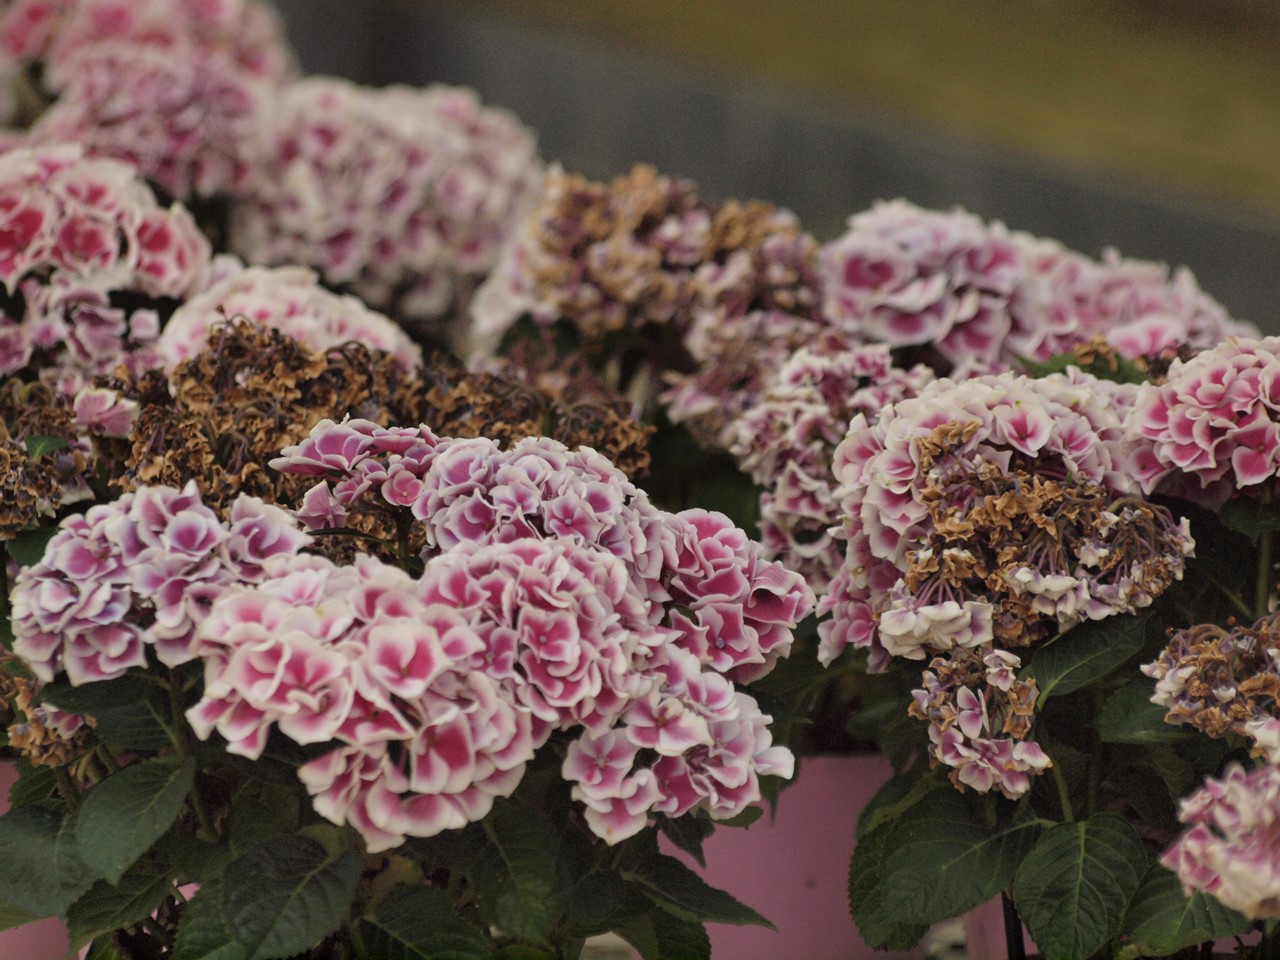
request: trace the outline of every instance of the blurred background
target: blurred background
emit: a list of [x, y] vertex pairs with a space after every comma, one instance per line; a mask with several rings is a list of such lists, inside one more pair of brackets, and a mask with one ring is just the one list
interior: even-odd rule
[[542, 156], [597, 179], [611, 179], [641, 160], [695, 181], [706, 198], [764, 199], [794, 210], [822, 241], [841, 233], [846, 218], [881, 198], [904, 197], [922, 206], [966, 209], [1095, 255], [1110, 245], [1130, 256], [1183, 264], [1236, 316], [1280, 333], [1280, 4], [1273, 0], [539, 0], [276, 0], [306, 72], [341, 75], [368, 84], [441, 82], [475, 87], [487, 103], [508, 107], [538, 133]]

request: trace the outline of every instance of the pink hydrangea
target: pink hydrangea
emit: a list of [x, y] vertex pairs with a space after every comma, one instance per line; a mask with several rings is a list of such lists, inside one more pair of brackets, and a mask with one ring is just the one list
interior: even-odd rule
[[1178, 875], [1187, 897], [1198, 890], [1210, 894], [1225, 905], [1253, 919], [1280, 919], [1280, 767], [1267, 763], [1246, 772], [1238, 763], [1231, 763], [1220, 779], [1207, 778], [1202, 787], [1181, 802], [1179, 816], [1187, 828], [1161, 858], [1161, 863]]
[[0, 282], [8, 296], [0, 310], [0, 374], [12, 374], [32, 364], [44, 379], [71, 396], [96, 375], [108, 373], [123, 361], [134, 374], [156, 366], [155, 343], [161, 324], [175, 303], [203, 285], [210, 269], [210, 248], [188, 212], [178, 205], [165, 209], [131, 169], [115, 161], [86, 158], [79, 147], [61, 146], [11, 152], [0, 157]]
[[275, 102], [269, 151], [234, 209], [229, 240], [233, 249], [254, 263], [312, 265], [329, 284], [347, 287], [367, 302], [398, 317], [419, 321], [435, 320], [466, 299], [493, 266], [501, 248], [537, 189], [542, 174], [533, 136], [507, 112], [481, 105], [472, 91], [447, 87], [370, 89], [331, 78], [312, 78], [285, 87]]
[[931, 345], [949, 362], [1045, 359], [1101, 336], [1127, 358], [1164, 355], [1186, 345], [1199, 350], [1217, 343], [1223, 336], [1253, 329], [1230, 318], [1220, 304], [1202, 292], [1185, 267], [1172, 275], [1163, 264], [1123, 259], [1112, 250], [1096, 262], [1053, 241], [1009, 231], [1001, 222], [986, 223], [966, 211], [929, 211], [900, 200], [880, 204], [850, 219], [848, 232], [822, 248], [824, 311], [836, 326], [894, 346]]
[[769, 553], [814, 584], [826, 585], [842, 563], [845, 543], [837, 536], [841, 513], [832, 472], [833, 455], [853, 416], [860, 413], [871, 423], [888, 405], [911, 396], [936, 377], [929, 368], [921, 364], [905, 370], [894, 365], [888, 344], [860, 344], [832, 334], [808, 348], [799, 349], [782, 364], [756, 404], [730, 423], [726, 433], [739, 466], [760, 488], [762, 541]]
[[155, 346], [169, 368], [200, 353], [207, 342], [210, 326], [234, 317], [244, 317], [287, 334], [312, 350], [324, 351], [350, 341], [393, 354], [405, 371], [422, 367], [421, 350], [400, 327], [381, 314], [374, 312], [354, 297], [332, 293], [320, 285], [315, 273], [303, 267], [239, 267], [224, 258], [220, 264], [221, 278], [187, 300], [174, 313]]
[[263, 152], [266, 85], [254, 76], [243, 73], [225, 54], [182, 41], [170, 46], [105, 41], [86, 45], [48, 71], [48, 80], [59, 96], [28, 131], [27, 139], [32, 145], [76, 141], [90, 154], [125, 161], [173, 197], [185, 199], [231, 193], [241, 190]]
[[995, 789], [1011, 800], [1019, 798], [1031, 787], [1030, 779], [1052, 766], [1050, 759], [1037, 742], [1026, 738], [1037, 691], [1035, 681], [1018, 681], [1014, 674], [1022, 663], [1016, 655], [987, 647], [964, 652], [954, 661], [936, 658], [922, 674], [922, 687], [913, 691], [912, 715], [929, 721], [930, 763], [950, 768], [949, 778], [961, 789], [969, 788], [983, 794]]
[[171, 49], [190, 42], [202, 49], [223, 52], [248, 74], [270, 81], [282, 80], [294, 72], [291, 52], [285, 47], [278, 19], [270, 6], [258, 0], [10, 0], [0, 18], [0, 59], [18, 67], [39, 61], [47, 70], [56, 68], [85, 48], [104, 42], [126, 42], [133, 45]]
[[1280, 460], [1280, 338], [1232, 338], [1185, 361], [1175, 359], [1163, 384], [1143, 384], [1125, 424], [1137, 441], [1133, 457], [1134, 472], [1146, 492], [1158, 489], [1216, 505], [1238, 492], [1253, 493], [1272, 487]]
[[[886, 410], [872, 426], [858, 413], [835, 455], [834, 469], [845, 522], [846, 558], [819, 609], [834, 614], [822, 627], [821, 659], [828, 663], [850, 644], [871, 650], [873, 669], [884, 669], [890, 654], [922, 660], [928, 653], [989, 642], [995, 629], [987, 586], [955, 588], [966, 576], [934, 576], [927, 571], [963, 571], [979, 561], [969, 550], [991, 550], [984, 531], [971, 532], [972, 544], [955, 535], [934, 535], [938, 511], [956, 511], [956, 522], [982, 498], [990, 482], [1018, 497], [1018, 472], [1054, 483], [1094, 484], [1098, 515], [1072, 542], [1053, 542], [1019, 562], [1001, 554], [1001, 593], [1026, 617], [1049, 619], [1062, 630], [1083, 619], [1098, 619], [1144, 606], [1181, 574], [1183, 559], [1194, 547], [1185, 522], [1177, 526], [1166, 512], [1141, 502], [1136, 479], [1126, 469], [1129, 440], [1111, 397], [1126, 388], [1095, 389], [1093, 379], [1077, 373], [1034, 379], [1007, 374], [935, 382]], [[907, 588], [908, 576], [921, 578], [927, 588]], [[1124, 558], [1110, 555], [1121, 543], [1128, 544]], [[1014, 636], [1022, 629], [1012, 622], [1002, 629]]]
[[245, 496], [233, 503], [225, 522], [202, 503], [193, 481], [180, 491], [169, 487], [146, 487], [63, 520], [39, 563], [20, 570], [11, 593], [14, 650], [44, 683], [64, 669], [72, 685], [114, 678], [134, 667], [145, 666], [149, 647], [162, 662], [172, 667], [193, 659], [191, 641], [212, 602], [233, 583], [256, 582], [266, 559], [277, 554], [293, 554], [310, 539], [285, 512]]

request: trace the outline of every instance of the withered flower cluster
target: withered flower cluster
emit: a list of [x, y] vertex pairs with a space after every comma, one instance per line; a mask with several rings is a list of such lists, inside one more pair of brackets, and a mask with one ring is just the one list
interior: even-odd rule
[[[0, 389], [0, 541], [13, 539], [19, 532], [38, 525], [42, 517], [52, 517], [60, 505], [84, 498], [87, 494], [95, 460], [87, 446], [79, 440], [68, 399], [42, 383], [25, 383], [11, 378]], [[35, 438], [51, 438], [63, 446], [33, 456], [26, 441]]]
[[319, 420], [353, 415], [388, 423], [404, 412], [395, 399], [405, 377], [392, 355], [349, 343], [323, 352], [311, 351], [285, 334], [240, 317], [213, 330], [206, 349], [177, 365], [168, 377], [156, 370], [137, 377], [121, 376], [110, 384], [140, 405], [129, 454], [116, 484], [128, 491], [143, 485], [166, 485], [180, 488], [190, 479], [197, 480], [205, 503], [219, 511], [242, 493], [287, 506], [302, 495], [293, 479], [270, 472], [265, 463], [283, 447], [300, 441]]
[[1170, 633], [1168, 643], [1156, 661], [1142, 666], [1143, 672], [1157, 680], [1153, 701], [1167, 708], [1166, 723], [1188, 724], [1216, 740], [1232, 733], [1252, 739], [1252, 757], [1265, 756], [1270, 763], [1280, 762], [1280, 668], [1280, 613], [1272, 613], [1247, 626], [1230, 623], [1230, 630], [1213, 624], [1201, 624]]
[[647, 429], [628, 420], [622, 402], [608, 399], [597, 389], [595, 401], [573, 404], [546, 393], [491, 374], [469, 374], [457, 361], [443, 355], [433, 356], [421, 372], [406, 373], [393, 355], [350, 342], [321, 352], [308, 349], [285, 334], [239, 317], [215, 328], [204, 350], [177, 365], [167, 377], [157, 370], [135, 378], [123, 373], [109, 384], [140, 407], [129, 450], [116, 482], [124, 490], [159, 484], [180, 488], [190, 479], [197, 479], [204, 503], [219, 511], [242, 493], [284, 506], [297, 507], [308, 485], [297, 478], [268, 469], [267, 462], [283, 448], [300, 442], [320, 420], [350, 417], [388, 425], [425, 423], [442, 433], [460, 437], [489, 436], [507, 446], [527, 436], [549, 435], [571, 447], [590, 446], [617, 460], [624, 470], [638, 471], [647, 466]]
[[5, 657], [0, 657], [0, 724], [5, 727], [9, 747], [28, 759], [33, 764], [54, 767], [64, 766], [83, 752], [88, 742], [92, 720], [41, 704], [38, 700], [39, 684], [24, 677], [12, 675], [5, 670]]
[[[1142, 608], [1180, 578], [1187, 539], [1166, 508], [1129, 496], [1118, 496], [1097, 481], [1066, 477], [1055, 478], [1016, 464], [1017, 454], [1008, 469], [993, 461], [950, 461], [945, 469], [929, 473], [919, 495], [930, 517], [922, 537], [923, 546], [908, 553], [904, 586], [923, 605], [942, 599], [982, 598], [992, 606], [991, 634], [1000, 647], [1025, 647], [1046, 640], [1079, 619], [1102, 617], [1114, 609]], [[930, 438], [919, 439], [923, 468], [931, 470]], [[941, 455], [949, 445], [945, 440], [936, 447]]]

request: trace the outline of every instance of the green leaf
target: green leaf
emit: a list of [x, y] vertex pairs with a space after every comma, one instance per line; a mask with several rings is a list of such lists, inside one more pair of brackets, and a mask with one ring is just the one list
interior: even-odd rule
[[1062, 373], [1069, 367], [1076, 367], [1102, 380], [1108, 380], [1119, 383], [1141, 384], [1147, 381], [1147, 375], [1136, 363], [1123, 357], [1105, 358], [1098, 358], [1088, 363], [1082, 363], [1080, 358], [1073, 353], [1064, 353], [1052, 356], [1042, 361], [1038, 361], [1027, 358], [1019, 358], [1019, 362], [1026, 368], [1029, 375], [1038, 378], [1055, 373]]
[[33, 435], [25, 438], [24, 442], [27, 449], [28, 459], [37, 460], [47, 454], [64, 448], [68, 445], [66, 440], [61, 437], [45, 435]]
[[1144, 643], [1146, 622], [1150, 615], [1149, 610], [1142, 613], [1114, 616], [1098, 621], [1085, 621], [1037, 649], [1030, 662], [1030, 672], [1036, 678], [1040, 692], [1040, 704], [1051, 695], [1062, 695], [1084, 687], [1109, 674], [1122, 665], [1140, 650]]
[[115, 887], [103, 879], [97, 882], [69, 908], [67, 919], [72, 948], [78, 949], [99, 936], [138, 922], [151, 915], [173, 891], [173, 884], [167, 863], [147, 861], [139, 863], [125, 873]]
[[562, 909], [562, 892], [557, 882], [557, 864], [558, 835], [549, 822], [526, 810], [505, 803], [496, 805], [482, 824], [483, 844], [475, 853], [472, 877], [486, 916], [500, 929], [513, 936], [536, 943], [548, 944], [548, 936]]
[[95, 732], [99, 738], [117, 748], [132, 751], [158, 751], [170, 747], [172, 743], [169, 732], [165, 727], [166, 711], [151, 699], [134, 703], [95, 709], [92, 714], [95, 722]]
[[1080, 960], [1093, 954], [1121, 931], [1126, 911], [1148, 863], [1141, 840], [1126, 820], [1115, 814], [1101, 813], [1082, 821], [1059, 824], [1047, 830], [1024, 861], [1013, 882], [1013, 896], [1019, 912], [1046, 960]]
[[655, 850], [623, 868], [620, 872], [624, 880], [633, 885], [645, 896], [664, 910], [689, 921], [702, 922], [707, 921], [740, 925], [753, 924], [775, 929], [771, 923], [753, 909], [739, 902], [729, 894], [710, 886], [693, 871], [678, 860], [661, 854]]
[[10, 787], [8, 799], [11, 808], [49, 800], [57, 793], [57, 778], [53, 767], [32, 764], [26, 756], [19, 758], [16, 766], [18, 778]]
[[21, 566], [31, 566], [40, 562], [43, 558], [46, 546], [59, 529], [55, 526], [30, 528], [21, 532], [14, 538], [6, 542], [5, 546], [9, 556]]
[[83, 960], [131, 960], [116, 944], [114, 937], [104, 935], [93, 942]]
[[198, 894], [188, 902], [184, 909], [176, 937], [173, 960], [248, 960], [248, 952], [239, 944], [234, 942], [231, 927], [222, 908], [222, 890], [218, 883], [203, 885]]
[[1185, 739], [1190, 735], [1185, 727], [1165, 722], [1166, 708], [1150, 701], [1154, 688], [1154, 680], [1140, 675], [1119, 689], [1106, 701], [1095, 723], [1099, 738], [1104, 742], [1138, 744], [1168, 743]]
[[180, 764], [167, 757], [131, 765], [113, 774], [89, 790], [83, 797], [76, 833], [85, 860], [97, 869], [112, 884], [169, 829], [182, 811], [188, 792], [194, 783], [195, 763], [190, 757]]
[[17, 807], [0, 818], [0, 896], [35, 917], [63, 916], [70, 905], [87, 891], [101, 874], [83, 860], [75, 836], [76, 813], [65, 811], [60, 803], [46, 802]]
[[849, 871], [848, 894], [851, 914], [864, 941], [876, 950], [907, 950], [913, 948], [929, 929], [929, 924], [909, 924], [901, 922], [894, 916], [893, 906], [885, 900], [885, 889], [881, 882], [881, 869], [891, 830], [888, 825], [859, 836], [855, 845]]
[[611, 871], [598, 871], [586, 875], [570, 888], [566, 897], [566, 916], [573, 926], [574, 934], [581, 936], [591, 936], [613, 930], [643, 913], [652, 911], [652, 904], [648, 899], [626, 883], [620, 875]]
[[703, 842], [714, 832], [715, 826], [708, 818], [689, 814], [684, 816], [672, 818], [662, 815], [657, 818], [658, 829], [676, 848], [690, 855], [704, 869], [706, 864], [702, 848]]
[[912, 807], [892, 824], [881, 864], [881, 881], [884, 900], [900, 924], [928, 924], [965, 912], [1007, 887], [1021, 862], [1035, 842], [1040, 829], [1036, 820], [1007, 818], [998, 828], [988, 829], [978, 804], [955, 790], [940, 788]]
[[1256, 499], [1245, 497], [1238, 497], [1230, 500], [1219, 510], [1219, 517], [1223, 525], [1229, 529], [1244, 534], [1256, 542], [1262, 534], [1280, 530], [1280, 503], [1265, 503]]
[[65, 681], [57, 681], [45, 685], [40, 691], [40, 701], [54, 706], [65, 711], [78, 714], [95, 714], [99, 710], [145, 701], [153, 687], [141, 674], [128, 673], [115, 679], [92, 682], [74, 686]]
[[909, 773], [892, 777], [884, 783], [867, 803], [859, 814], [855, 836], [861, 837], [894, 820], [921, 801], [934, 789], [954, 789], [948, 782], [941, 785], [939, 778], [927, 774], [913, 778]]
[[12, 903], [4, 898], [0, 897], [0, 930], [5, 930], [25, 925], [38, 919], [36, 916]]
[[616, 928], [615, 932], [635, 948], [644, 960], [671, 960], [676, 957], [682, 960], [710, 960], [711, 954], [710, 940], [702, 924], [684, 920], [663, 911], [652, 911]]
[[1183, 894], [1180, 882], [1174, 874], [1156, 863], [1149, 869], [1131, 903], [1123, 928], [1141, 955], [1164, 956], [1190, 945], [1245, 933], [1253, 927], [1251, 921], [1241, 914], [1224, 906], [1213, 897], [1198, 891], [1189, 898]]
[[361, 871], [361, 859], [349, 850], [331, 852], [315, 840], [295, 833], [272, 837], [228, 865], [222, 881], [222, 909], [235, 941], [244, 948], [248, 960], [262, 960], [291, 956], [312, 947], [340, 926], [347, 915]]
[[358, 930], [363, 955], [382, 960], [429, 960], [442, 952], [458, 958], [488, 958], [489, 946], [486, 936], [460, 917], [447, 893], [439, 888], [419, 884], [395, 887], [378, 903], [372, 915], [361, 919]]

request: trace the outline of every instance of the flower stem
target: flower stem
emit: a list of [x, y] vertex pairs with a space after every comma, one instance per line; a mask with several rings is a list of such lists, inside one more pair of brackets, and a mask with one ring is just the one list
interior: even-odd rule
[[1056, 785], [1063, 816], [1064, 822], [1075, 822], [1067, 784], [1060, 764], [1054, 762], [1051, 766], [1054, 781]]
[[70, 809], [74, 810], [78, 807], [80, 800], [80, 793], [69, 771], [64, 766], [54, 768], [58, 791], [68, 805]]
[[1026, 960], [1025, 944], [1023, 934], [1023, 925], [1012, 900], [1007, 892], [1002, 892], [1001, 897], [1003, 909], [1004, 927], [1008, 960]]
[[1259, 556], [1256, 586], [1254, 618], [1259, 619], [1267, 615], [1272, 589], [1271, 575], [1272, 561], [1272, 541], [1273, 535], [1271, 531], [1265, 531], [1260, 535], [1259, 546]]

